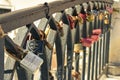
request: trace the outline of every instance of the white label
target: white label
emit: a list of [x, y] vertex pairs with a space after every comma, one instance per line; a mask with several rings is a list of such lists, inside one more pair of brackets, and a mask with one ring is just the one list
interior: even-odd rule
[[43, 61], [42, 59], [33, 53], [32, 52], [28, 52], [28, 54], [22, 59], [24, 60], [20, 60], [22, 61], [20, 62], [22, 67], [29, 71], [33, 73], [38, 69], [40, 69], [38, 68], [42, 65]]

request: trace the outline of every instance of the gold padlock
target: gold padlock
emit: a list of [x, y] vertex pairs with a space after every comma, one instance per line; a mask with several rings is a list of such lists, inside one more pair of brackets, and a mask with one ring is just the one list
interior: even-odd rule
[[59, 31], [61, 36], [65, 35], [64, 34], [63, 30], [63, 26], [61, 25], [63, 25], [63, 21], [62, 21], [57, 22], [56, 20], [56, 23], [58, 30]]
[[88, 14], [87, 17], [87, 21], [90, 22], [94, 21], [95, 17], [93, 14]]
[[103, 20], [103, 13], [99, 13], [98, 18], [99, 16], [99, 20]]
[[40, 40], [43, 40], [44, 41], [46, 46], [51, 50], [53, 49], [53, 46], [46, 40], [46, 36], [44, 32], [40, 30], [39, 29], [40, 35]]
[[47, 36], [50, 30], [50, 26], [48, 26], [45, 30], [45, 35]]
[[107, 18], [105, 19], [104, 20], [104, 24], [109, 24], [109, 19]]
[[105, 15], [104, 24], [109, 24], [108, 14]]
[[104, 11], [104, 15], [109, 15], [110, 13], [108, 11]]
[[78, 20], [78, 17], [76, 16], [71, 16], [74, 21]]
[[74, 44], [74, 52], [77, 53], [81, 53], [79, 52], [83, 51], [83, 49], [82, 44], [78, 43]]
[[80, 17], [76, 16], [76, 20], [77, 19], [79, 23], [83, 24], [84, 20], [83, 21], [82, 17]]
[[74, 70], [72, 70], [72, 77], [77, 78], [75, 79], [79, 80], [80, 73]]

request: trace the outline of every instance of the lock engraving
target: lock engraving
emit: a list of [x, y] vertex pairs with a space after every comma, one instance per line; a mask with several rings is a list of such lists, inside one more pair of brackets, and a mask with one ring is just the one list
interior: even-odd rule
[[32, 73], [35, 73], [40, 66], [42, 65], [43, 61], [42, 59], [33, 53], [32, 52], [28, 52], [28, 53], [20, 62], [21, 66], [27, 70]]

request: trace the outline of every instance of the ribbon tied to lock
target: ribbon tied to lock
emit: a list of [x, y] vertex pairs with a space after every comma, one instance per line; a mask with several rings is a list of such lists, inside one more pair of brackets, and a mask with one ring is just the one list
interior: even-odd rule
[[90, 47], [92, 44], [93, 43], [93, 39], [89, 38], [83, 38], [79, 41], [82, 42], [82, 46], [86, 47]]

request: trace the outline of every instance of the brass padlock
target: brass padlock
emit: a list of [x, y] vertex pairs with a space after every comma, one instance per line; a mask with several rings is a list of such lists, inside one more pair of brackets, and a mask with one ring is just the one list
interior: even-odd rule
[[107, 18], [104, 19], [104, 24], [109, 24], [109, 19]]
[[45, 30], [45, 35], [47, 36], [50, 30], [50, 27], [47, 27]]
[[75, 53], [79, 53], [84, 50], [83, 49], [83, 48], [81, 43], [77, 43], [75, 44], [74, 45], [74, 51]]
[[109, 12], [108, 11], [104, 11], [104, 16], [109, 15]]
[[75, 79], [79, 80], [80, 73], [74, 70], [72, 70], [72, 77], [77, 78]]
[[99, 20], [103, 20], [103, 15], [104, 17], [103, 13], [99, 13], [98, 18], [99, 16]]
[[79, 23], [83, 24], [84, 21], [83, 20], [81, 17], [77, 17], [77, 19], [79, 22]]
[[87, 14], [87, 18], [86, 18], [88, 22], [90, 22], [94, 21], [95, 17], [93, 14]]
[[108, 14], [106, 13], [104, 17], [104, 24], [109, 24]]
[[40, 40], [43, 40], [44, 41], [46, 46], [51, 50], [53, 49], [53, 46], [46, 40], [46, 36], [44, 32], [40, 30], [39, 29], [40, 35]]
[[83, 23], [86, 19], [86, 14], [84, 14], [80, 13], [79, 15], [78, 13], [78, 19], [80, 23]]
[[56, 24], [59, 32], [62, 37], [64, 35], [63, 28], [63, 22], [61, 21], [57, 22], [56, 20]]

